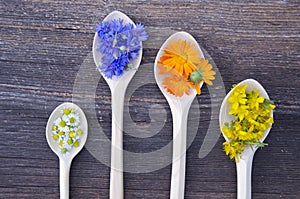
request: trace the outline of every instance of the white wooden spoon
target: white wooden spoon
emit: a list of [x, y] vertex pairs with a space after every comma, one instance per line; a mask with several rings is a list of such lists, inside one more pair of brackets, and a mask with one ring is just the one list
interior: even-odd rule
[[[252, 147], [248, 146], [241, 155], [240, 161], [236, 163], [237, 173], [237, 199], [251, 199], [251, 174], [253, 157], [257, 149], [256, 145]], [[219, 119], [221, 131], [224, 126], [224, 123], [228, 122], [229, 123], [235, 119], [232, 115], [229, 115], [230, 107], [228, 100], [229, 97], [233, 91], [232, 89], [226, 96], [223, 101], [220, 110]], [[246, 90], [249, 91], [255, 90], [259, 90], [261, 96], [266, 99], [270, 99], [267, 93], [260, 83], [253, 79], [248, 79], [239, 83], [237, 86], [247, 84], [248, 86]], [[260, 140], [262, 143], [268, 135], [270, 128], [264, 131], [264, 135]], [[222, 133], [226, 141], [229, 140], [223, 132]], [[273, 118], [273, 110], [271, 115]]]
[[[59, 105], [51, 114], [47, 123], [46, 130], [46, 138], [49, 145], [53, 152], [59, 157], [60, 171], [60, 199], [69, 199], [69, 176], [71, 163], [73, 159], [82, 149], [87, 139], [88, 131], [88, 126], [86, 118], [84, 113], [76, 104], [70, 103], [64, 103], [60, 105]], [[52, 135], [52, 127], [55, 120], [62, 115], [61, 111], [62, 112], [64, 108], [70, 108], [74, 109], [76, 113], [78, 113], [80, 120], [80, 127], [83, 131], [83, 133], [80, 138], [80, 144], [78, 147], [74, 147], [66, 154], [61, 153], [61, 151], [57, 142], [53, 139]]]
[[[111, 160], [110, 183], [110, 199], [123, 199], [124, 195], [123, 186], [123, 110], [125, 93], [128, 85], [131, 80], [136, 72], [140, 64], [142, 57], [142, 47], [137, 58], [131, 61], [134, 69], [126, 71], [119, 77], [113, 76], [112, 79], [107, 78], [102, 72], [101, 74], [106, 81], [111, 90], [112, 102], [112, 121], [111, 154]], [[123, 13], [118, 11], [114, 11], [107, 15], [103, 21], [111, 21], [114, 19], [123, 19], [125, 24], [130, 23], [135, 26], [134, 22], [127, 16]], [[97, 67], [99, 66], [99, 62], [101, 58], [102, 54], [98, 51], [97, 46], [100, 40], [96, 31], [94, 38], [93, 45], [93, 55], [94, 61]], [[142, 43], [140, 45], [142, 46]]]
[[[169, 104], [172, 113], [173, 121], [173, 139], [172, 172], [171, 180], [170, 197], [172, 199], [184, 199], [185, 179], [186, 146], [187, 126], [187, 122], [189, 110], [192, 103], [197, 94], [195, 90], [191, 88], [189, 96], [185, 94], [181, 97], [177, 97], [167, 92], [162, 83], [163, 79], [163, 76], [159, 74], [159, 70], [157, 65], [159, 60], [163, 53], [165, 48], [169, 43], [171, 41], [176, 41], [179, 39], [188, 41], [192, 44], [194, 44], [199, 53], [200, 57], [205, 58], [197, 42], [189, 33], [185, 32], [177, 32], [169, 37], [162, 46], [159, 51], [156, 57], [154, 68], [154, 72], [156, 81], [161, 91], [167, 100]], [[201, 87], [203, 83], [201, 81], [200, 86]]]

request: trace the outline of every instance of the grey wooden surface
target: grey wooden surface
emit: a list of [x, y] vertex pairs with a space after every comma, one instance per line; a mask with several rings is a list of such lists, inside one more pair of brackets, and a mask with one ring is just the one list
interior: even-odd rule
[[[63, 102], [72, 100], [73, 88], [77, 73], [91, 51], [94, 29], [98, 22], [110, 12], [117, 9], [124, 12], [137, 22], [143, 23], [148, 29], [157, 30], [162, 29], [178, 31], [183, 30], [190, 32], [213, 58], [223, 78], [227, 93], [233, 84], [247, 78], [254, 78], [261, 82], [277, 105], [275, 113], [275, 124], [267, 140], [269, 146], [257, 152], [254, 158], [252, 188], [253, 198], [281, 198], [296, 199], [300, 198], [300, 130], [299, 126], [300, 106], [299, 98], [300, 36], [300, 4], [299, 0], [249, 1], [150, 1], [80, 0], [76, 1], [52, 0], [0, 0], [0, 153], [0, 198], [25, 198], [30, 199], [49, 198], [59, 198], [58, 169], [58, 160], [47, 144], [45, 137], [45, 128], [49, 115], [56, 106]], [[199, 129], [196, 136], [187, 152], [186, 194], [184, 198], [236, 198], [236, 180], [235, 165], [222, 151], [223, 138], [220, 136], [212, 151], [204, 158], [197, 157], [209, 124], [211, 104], [207, 87], [204, 86], [202, 95], [197, 97], [200, 107]], [[129, 111], [133, 120], [141, 127], [149, 124], [149, 108], [154, 104], [159, 104], [165, 108], [167, 116], [163, 130], [150, 138], [140, 139], [125, 135], [124, 148], [129, 151], [141, 152], [155, 150], [163, 146], [171, 140], [172, 120], [167, 104], [156, 85], [152, 83], [140, 87], [134, 93], [129, 103]], [[70, 175], [70, 198], [86, 199], [108, 198], [109, 190], [109, 168], [85, 149], [74, 159]], [[171, 166], [148, 173], [125, 173], [125, 198], [131, 199], [140, 198], [169, 198], [169, 193]], [[110, 98], [109, 90], [104, 81], [100, 79], [95, 94], [95, 105], [98, 121], [109, 138], [111, 121]], [[143, 64], [153, 64], [159, 45], [145, 42]], [[158, 36], [151, 33], [150, 37]]]

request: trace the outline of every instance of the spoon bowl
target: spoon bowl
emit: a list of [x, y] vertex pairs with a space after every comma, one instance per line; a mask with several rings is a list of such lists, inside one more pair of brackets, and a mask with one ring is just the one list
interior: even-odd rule
[[[133, 66], [133, 68], [135, 69], [126, 71], [121, 75], [117, 77], [113, 75], [112, 79], [108, 78], [101, 72], [100, 72], [103, 77], [109, 86], [111, 90], [115, 89], [115, 87], [121, 84], [125, 84], [127, 88], [127, 86], [130, 81], [131, 80], [138, 69], [140, 65], [140, 63], [142, 59], [142, 42], [140, 42], [141, 48], [139, 51], [138, 56], [136, 59], [130, 61], [130, 62]], [[109, 22], [115, 19], [122, 19], [124, 23], [125, 24], [129, 24], [127, 23], [133, 24], [134, 27], [136, 27], [135, 23], [126, 15], [123, 13], [119, 11], [113, 11], [104, 18], [103, 21]], [[100, 51], [99, 53], [98, 47], [99, 41], [100, 43], [100, 39], [98, 36], [97, 31], [94, 36], [92, 50], [94, 62], [98, 69], [99, 64], [99, 60], [100, 62], [102, 55]]]
[[[158, 62], [163, 53], [165, 48], [171, 41], [175, 41], [180, 39], [185, 40], [195, 45], [195, 47], [199, 54], [201, 58], [204, 58], [203, 52], [201, 50], [197, 42], [189, 33], [185, 32], [177, 32], [169, 37], [162, 46], [157, 54], [154, 66], [154, 73], [156, 81], [161, 91], [167, 100], [171, 110], [173, 121], [173, 144], [172, 167], [170, 197], [172, 199], [184, 199], [185, 176], [186, 148], [187, 125], [188, 113], [191, 105], [197, 94], [197, 93], [194, 89], [190, 89], [190, 95], [185, 94], [181, 97], [177, 97], [167, 92], [162, 83], [164, 76], [159, 74], [158, 67]], [[200, 89], [204, 83], [200, 82]]]
[[[170, 105], [170, 106], [174, 104], [175, 105], [181, 104], [183, 105], [189, 103], [189, 101], [193, 100], [197, 94], [195, 90], [193, 89], [190, 90], [190, 94], [188, 95], [184, 94], [183, 96], [179, 97], [177, 97], [167, 92], [162, 83], [164, 76], [165, 75], [160, 75], [158, 69], [157, 65], [159, 60], [163, 53], [166, 47], [171, 41], [175, 41], [180, 39], [188, 41], [195, 45], [196, 48], [201, 58], [204, 58], [204, 55], [200, 47], [197, 42], [193, 37], [193, 36], [186, 32], [182, 31], [180, 32], [175, 33], [168, 38], [161, 47], [156, 57], [154, 67], [154, 73], [157, 84]], [[200, 88], [202, 87], [203, 83], [201, 80], [200, 84]]]
[[[229, 123], [234, 120], [234, 116], [230, 115], [229, 113], [230, 109], [230, 105], [228, 101], [228, 99], [232, 93], [233, 92], [233, 88], [226, 96], [223, 101], [221, 105], [219, 117], [219, 122], [221, 130], [222, 132], [222, 128], [226, 122]], [[246, 90], [246, 91], [259, 90], [260, 94], [260, 96], [264, 97], [264, 98], [269, 100], [270, 99], [266, 91], [260, 83], [253, 79], [247, 79], [236, 85], [238, 86], [247, 84], [248, 86]], [[260, 140], [262, 142], [263, 142], [269, 133], [271, 128], [269, 128], [265, 130], [264, 135]], [[226, 141], [230, 140], [226, 137], [226, 135], [222, 133]], [[253, 151], [251, 147], [247, 147], [247, 149], [250, 149], [250, 151]], [[272, 110], [271, 115], [273, 118], [273, 112]], [[246, 153], [242, 155], [246, 155], [249, 153]], [[252, 148], [255, 150], [258, 148]], [[245, 152], [247, 151], [249, 150], [245, 150]]]
[[[140, 42], [141, 49], [139, 50], [138, 57], [135, 59], [130, 61], [134, 69], [124, 71], [124, 73], [117, 77], [113, 76], [111, 79], [106, 77], [102, 72], [100, 72], [110, 88], [112, 99], [112, 127], [111, 150], [111, 159], [110, 182], [110, 199], [124, 199], [123, 180], [123, 110], [125, 94], [127, 87], [140, 65], [142, 57], [142, 43]], [[112, 11], [103, 21], [107, 22], [111, 21], [115, 19], [122, 19], [125, 25], [129, 23], [136, 27], [133, 21], [127, 16], [123, 13], [118, 11]], [[94, 38], [93, 45], [93, 55], [94, 61], [98, 69], [99, 66], [99, 62], [102, 56], [102, 55], [98, 50], [98, 44], [100, 40], [96, 31]]]
[[[82, 149], [87, 139], [88, 131], [88, 125], [86, 117], [83, 111], [76, 104], [67, 102], [60, 105], [53, 111], [48, 120], [46, 128], [46, 138], [49, 145], [53, 152], [59, 157], [60, 167], [60, 198], [63, 199], [68, 199], [69, 197], [69, 174], [71, 163], [73, 159]], [[52, 126], [57, 118], [60, 117], [62, 112], [64, 108], [70, 108], [74, 109], [76, 113], [78, 113], [80, 120], [80, 127], [83, 131], [83, 133], [80, 138], [80, 145], [77, 147], [72, 147], [72, 149], [65, 154], [62, 153], [59, 147], [57, 142], [55, 142], [52, 136]]]
[[[241, 157], [237, 163], [236, 161], [238, 183], [237, 181], [237, 193], [238, 199], [251, 199], [251, 174], [253, 157], [257, 149], [257, 146], [247, 146], [241, 155]], [[230, 141], [222, 131], [223, 126], [224, 128], [224, 123], [230, 123], [234, 120], [234, 116], [229, 114], [230, 109], [230, 105], [228, 99], [232, 93], [234, 89], [232, 89], [226, 96], [223, 101], [220, 109], [219, 120], [220, 128], [223, 135], [226, 141]], [[253, 79], [246, 79], [238, 84], [237, 86], [244, 85], [248, 85], [246, 91], [258, 90], [260, 92], [260, 96], [264, 97], [266, 99], [270, 99], [266, 91], [260, 83]], [[265, 130], [263, 137], [259, 141], [263, 142], [269, 133], [271, 128]], [[273, 117], [273, 110], [270, 115]]]

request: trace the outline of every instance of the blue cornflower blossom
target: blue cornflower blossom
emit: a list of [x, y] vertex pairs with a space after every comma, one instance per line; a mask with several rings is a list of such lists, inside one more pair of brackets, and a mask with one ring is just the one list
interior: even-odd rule
[[136, 36], [139, 41], [143, 41], [147, 40], [148, 36], [146, 31], [145, 30], [144, 25], [143, 25], [139, 23], [139, 24], [136, 25], [136, 27], [133, 32], [134, 36]]
[[101, 40], [107, 40], [113, 37], [114, 35], [114, 31], [111, 27], [109, 23], [110, 22], [102, 22], [97, 26], [96, 30]]
[[124, 21], [121, 19], [115, 19], [109, 22], [102, 22], [97, 26], [96, 30], [100, 41], [98, 44], [98, 49], [102, 56], [100, 62], [99, 70], [104, 73], [107, 78], [111, 78], [114, 76], [119, 76], [123, 74], [123, 71], [129, 68], [130, 60], [138, 57], [141, 46], [141, 42], [147, 40], [147, 32], [142, 24], [137, 24], [135, 28], [133, 24], [124, 24]]
[[138, 57], [138, 53], [141, 47], [140, 42], [137, 38], [138, 37], [135, 37], [132, 33], [128, 35], [127, 45], [128, 47], [128, 51], [130, 58], [134, 59]]
[[100, 70], [104, 73], [106, 77], [111, 78], [112, 78], [113, 75], [118, 76], [119, 76], [122, 74], [125, 67], [126, 66], [129, 64], [129, 59], [127, 54], [126, 53], [115, 59], [107, 59], [101, 60], [105, 62], [103, 62], [101, 68], [100, 66]]

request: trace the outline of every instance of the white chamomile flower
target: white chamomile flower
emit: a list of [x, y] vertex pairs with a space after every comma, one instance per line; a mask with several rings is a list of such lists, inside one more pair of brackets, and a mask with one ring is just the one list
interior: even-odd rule
[[72, 107], [65, 107], [61, 112], [62, 115], [55, 120], [52, 127], [52, 136], [53, 138], [58, 144], [62, 154], [64, 155], [68, 155], [70, 150], [74, 147], [76, 147], [80, 146], [80, 138], [83, 133], [80, 126], [80, 118], [79, 116]]
[[59, 124], [61, 120], [60, 116], [59, 118], [58, 118], [54, 121], [54, 125], [57, 126], [59, 126]]
[[57, 143], [59, 141], [60, 137], [59, 135], [54, 132], [54, 134], [52, 131], [53, 135], [52, 133], [52, 137]]
[[67, 124], [69, 122], [69, 118], [68, 115], [63, 115], [62, 118], [62, 120], [66, 122]]
[[70, 132], [68, 131], [70, 131], [68, 126], [60, 127], [59, 125], [58, 130], [60, 132], [64, 132], [66, 134]]
[[69, 115], [73, 110], [73, 109], [69, 107], [65, 107], [64, 109], [60, 111], [61, 113], [65, 115]]
[[59, 118], [54, 121], [56, 122], [54, 122], [57, 127], [58, 132], [69, 132], [69, 127], [67, 126], [67, 122], [62, 119], [63, 118]]
[[79, 140], [81, 137], [82, 136], [76, 135], [75, 140]]
[[68, 121], [67, 125], [72, 126], [74, 127], [79, 125], [79, 118], [78, 114], [74, 113], [71, 113], [68, 115], [69, 119], [69, 123]]
[[70, 127], [69, 130], [69, 132], [74, 132], [74, 128]]

